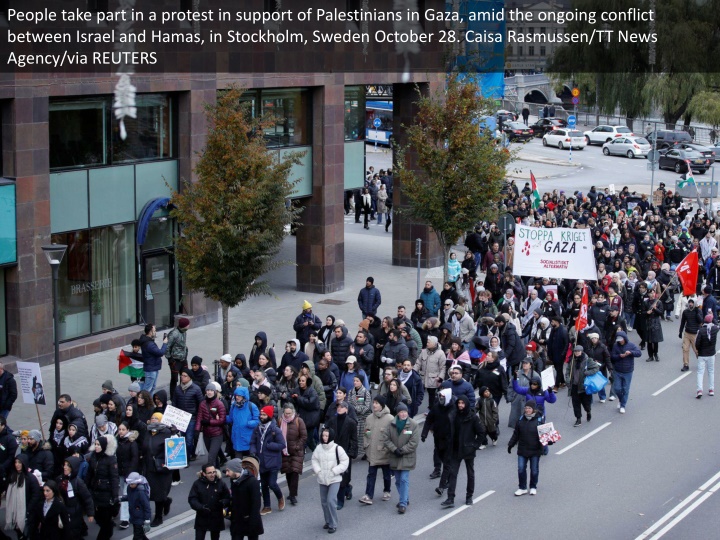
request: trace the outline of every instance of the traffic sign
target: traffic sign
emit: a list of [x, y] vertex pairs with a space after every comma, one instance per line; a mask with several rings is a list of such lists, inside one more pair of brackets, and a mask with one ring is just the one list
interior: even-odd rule
[[567, 118], [567, 124], [570, 129], [571, 127], [571, 129], [576, 127], [576, 120], [577, 120], [575, 115], [569, 115]]
[[572, 104], [574, 105], [578, 105], [579, 103], [579, 97], [573, 97], [571, 100]]
[[382, 123], [380, 119], [381, 118], [375, 118], [373, 124], [375, 128], [380, 128]]
[[646, 164], [647, 170], [651, 171], [654, 170], [659, 170], [659, 163], [655, 161], [651, 161], [647, 163]]
[[580, 95], [580, 91], [579, 88], [576, 87], [571, 90], [571, 93], [573, 97], [577, 97]]
[[498, 225], [503, 234], [506, 235], [513, 232], [515, 227], [515, 219], [511, 213], [507, 213], [500, 216], [498, 220]]
[[647, 160], [650, 162], [657, 162], [660, 154], [659, 151], [655, 150], [650, 150], [647, 156]]

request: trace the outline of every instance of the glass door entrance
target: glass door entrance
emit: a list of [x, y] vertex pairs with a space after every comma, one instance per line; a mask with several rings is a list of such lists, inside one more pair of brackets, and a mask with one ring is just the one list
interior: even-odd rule
[[143, 278], [142, 283], [143, 317], [146, 322], [154, 324], [157, 328], [174, 326], [174, 258], [172, 254], [163, 252], [155, 254], [144, 254], [143, 259]]

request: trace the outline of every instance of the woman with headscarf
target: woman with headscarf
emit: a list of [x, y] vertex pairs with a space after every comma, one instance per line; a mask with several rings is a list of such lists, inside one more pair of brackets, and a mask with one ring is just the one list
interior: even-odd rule
[[[139, 472], [140, 468], [138, 441], [138, 431], [130, 430], [127, 421], [118, 425], [117, 440], [117, 461], [120, 490], [120, 495], [127, 495], [127, 486], [125, 482], [126, 477], [133, 472]], [[127, 529], [129, 526], [129, 511], [127, 501], [120, 504], [120, 529]]]
[[116, 454], [117, 442], [114, 436], [99, 436], [95, 442], [94, 450], [89, 458], [88, 483], [95, 505], [95, 518], [100, 528], [97, 540], [107, 540], [111, 538], [113, 533], [113, 507], [119, 497], [119, 485], [118, 466]]
[[330, 342], [334, 336], [335, 321], [335, 317], [332, 315], [328, 315], [326, 318], [325, 324], [318, 332], [318, 342], [324, 343], [326, 347], [330, 347]]
[[68, 435], [67, 426], [67, 420], [64, 415], [60, 415], [56, 420], [56, 424], [51, 434], [49, 441], [54, 461], [53, 476], [52, 474], [53, 479], [61, 474], [63, 462], [68, 455], [65, 440]]
[[155, 516], [151, 524], [152, 528], [163, 524], [163, 516], [169, 513], [172, 500], [169, 496], [172, 480], [171, 470], [167, 469], [165, 465], [165, 440], [171, 437], [170, 427], [160, 423], [163, 414], [154, 413], [148, 426], [148, 436], [146, 440], [144, 449], [146, 477], [150, 488], [151, 501], [155, 502]]
[[298, 492], [299, 478], [302, 473], [304, 461], [304, 450], [308, 435], [304, 421], [298, 415], [293, 404], [288, 402], [283, 406], [280, 421], [280, 428], [283, 436], [286, 442], [286, 446], [282, 451], [282, 461], [281, 472], [285, 474], [287, 481], [289, 491], [288, 500], [293, 505], [297, 505], [297, 496]]
[[32, 538], [47, 540], [66, 540], [70, 538], [68, 532], [70, 527], [70, 523], [67, 509], [63, 503], [56, 483], [49, 479], [44, 485], [42, 489], [43, 501], [41, 507], [41, 513], [37, 517], [38, 527], [33, 531]]
[[149, 424], [152, 423], [152, 417], [157, 413], [164, 414], [165, 408], [166, 410], [168, 400], [167, 396], [167, 392], [164, 390], [158, 390], [153, 396], [153, 402], [155, 407], [151, 416], [147, 423]]
[[[137, 405], [131, 403], [126, 406], [126, 413], [123, 422], [127, 425], [128, 431], [137, 431], [136, 442], [139, 454], [140, 463], [142, 464], [142, 452], [145, 446], [145, 441], [147, 437], [147, 423], [141, 420]], [[143, 470], [140, 466], [135, 472]]]
[[30, 473], [28, 455], [23, 453], [15, 457], [12, 467], [8, 475], [6, 496], [5, 515], [5, 530], [15, 530], [19, 540], [27, 539], [35, 529], [36, 517], [42, 508], [42, 498], [40, 486], [36, 476]]
[[63, 461], [62, 472], [56, 480], [60, 494], [67, 509], [70, 519], [69, 538], [78, 539], [86, 535], [87, 531], [83, 516], [87, 514], [89, 522], [94, 522], [95, 508], [91, 493], [83, 480], [77, 476], [82, 463], [82, 458], [72, 456]]
[[68, 434], [63, 443], [66, 448], [65, 453], [66, 456], [70, 456], [76, 453], [83, 455], [87, 453], [89, 446], [89, 442], [87, 438], [79, 432], [79, 425], [80, 419], [71, 423], [68, 427]]

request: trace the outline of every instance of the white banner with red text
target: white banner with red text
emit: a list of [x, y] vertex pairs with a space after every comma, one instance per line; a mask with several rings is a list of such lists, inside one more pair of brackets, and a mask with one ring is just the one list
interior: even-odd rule
[[597, 272], [593, 246], [590, 229], [550, 228], [530, 227], [518, 224], [515, 229], [515, 237], [513, 274], [518, 276], [597, 280]]

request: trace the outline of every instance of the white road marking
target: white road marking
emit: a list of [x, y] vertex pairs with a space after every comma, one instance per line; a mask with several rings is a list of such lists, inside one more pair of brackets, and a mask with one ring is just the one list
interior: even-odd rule
[[707, 488], [720, 478], [720, 471], [711, 478], [667, 513], [660, 519], [638, 536], [635, 540], [644, 540], [648, 538], [658, 529], [686, 506], [699, 496], [703, 495], [699, 500], [694, 503], [654, 536], [653, 540], [659, 539], [662, 536], [678, 523], [711, 495], [720, 488], [720, 483], [716, 484], [711, 490], [707, 491]]
[[597, 433], [609, 426], [612, 422], [607, 422], [586, 435], [558, 452], [554, 455], [560, 455], [568, 451], [586, 440]]
[[[433, 522], [419, 530], [413, 533], [412, 536], [419, 536], [438, 525], [453, 517], [466, 509], [471, 508], [467, 505], [462, 505], [462, 506], [445, 515], [441, 518]], [[491, 495], [496, 491], [491, 490], [486, 492], [472, 501], [475, 504]]]
[[651, 395], [654, 397], [658, 395], [675, 384], [693, 373], [692, 371], [688, 371], [671, 382], [654, 393]]

